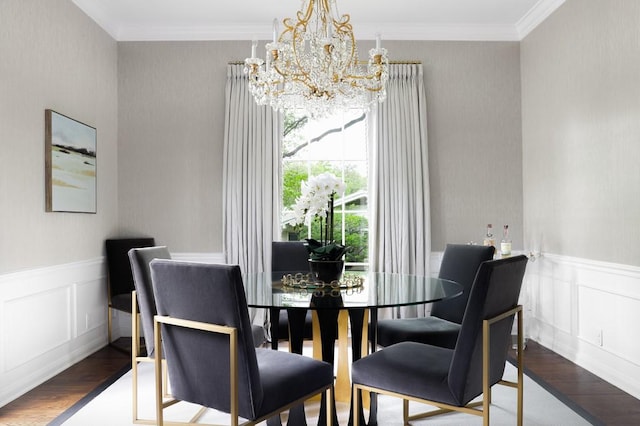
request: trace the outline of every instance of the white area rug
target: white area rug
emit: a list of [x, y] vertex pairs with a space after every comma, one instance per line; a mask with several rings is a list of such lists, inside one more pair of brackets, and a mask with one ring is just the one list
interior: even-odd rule
[[[131, 404], [132, 398], [131, 370], [129, 371], [62, 424], [66, 426], [116, 426], [133, 425]], [[584, 419], [532, 380], [525, 376], [524, 425], [589, 425], [590, 423]], [[513, 388], [497, 385], [493, 389], [493, 402], [491, 412], [491, 425], [516, 425], [516, 392]], [[140, 394], [140, 417], [154, 420], [154, 388], [153, 365], [149, 363], [140, 364], [139, 372]], [[383, 426], [391, 426], [402, 425], [402, 405], [399, 399], [381, 396], [379, 402], [378, 425]], [[411, 423], [417, 425], [481, 425], [483, 418], [461, 413], [453, 413]], [[165, 420], [187, 421], [197, 410], [197, 406], [185, 403], [179, 403], [165, 411]], [[209, 410], [201, 419], [202, 423], [228, 424], [228, 416]], [[308, 426], [315, 425], [319, 408], [319, 402], [310, 402], [305, 405]], [[346, 425], [348, 418], [348, 404], [338, 402], [338, 417], [341, 425]], [[517, 369], [507, 362], [505, 379], [515, 381]], [[422, 412], [432, 408], [411, 402], [411, 412]], [[286, 413], [282, 417], [285, 425]]]

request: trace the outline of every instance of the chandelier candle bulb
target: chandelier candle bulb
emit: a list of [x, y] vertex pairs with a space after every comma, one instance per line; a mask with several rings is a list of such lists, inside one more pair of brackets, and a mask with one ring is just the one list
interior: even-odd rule
[[273, 21], [273, 43], [276, 43], [277, 41], [278, 25], [278, 21], [279, 20], [275, 19]]
[[256, 52], [257, 44], [258, 44], [256, 40], [253, 40], [252, 43], [251, 54], [251, 58], [256, 58]]
[[381, 47], [381, 38], [380, 34], [376, 34], [376, 50], [379, 51]]

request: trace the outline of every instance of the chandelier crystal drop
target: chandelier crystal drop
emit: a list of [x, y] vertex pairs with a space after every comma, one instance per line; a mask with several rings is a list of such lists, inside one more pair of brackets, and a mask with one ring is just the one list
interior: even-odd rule
[[313, 117], [322, 117], [332, 113], [351, 108], [367, 110], [376, 102], [382, 102], [387, 97], [385, 88], [388, 77], [388, 63], [387, 50], [380, 47], [380, 36], [376, 40], [376, 47], [370, 50], [368, 62], [360, 62], [349, 14], [339, 15], [335, 0], [304, 0], [301, 10], [296, 13], [296, 20], [289, 18], [283, 20], [284, 29], [278, 38], [278, 23], [274, 19], [273, 41], [266, 44], [266, 61], [256, 57], [257, 42], [253, 40], [251, 57], [245, 60], [245, 72], [249, 78], [249, 90], [259, 105], [269, 105], [279, 111], [287, 109], [303, 109]]

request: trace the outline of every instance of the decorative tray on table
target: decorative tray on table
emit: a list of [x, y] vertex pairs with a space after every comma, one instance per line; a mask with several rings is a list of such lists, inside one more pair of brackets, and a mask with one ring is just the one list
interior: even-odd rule
[[318, 280], [310, 273], [297, 273], [295, 274], [284, 274], [281, 281], [283, 288], [298, 289], [308, 289], [312, 290], [319, 289], [350, 289], [362, 287], [364, 282], [364, 278], [356, 275], [345, 274], [340, 280], [335, 280], [328, 283]]

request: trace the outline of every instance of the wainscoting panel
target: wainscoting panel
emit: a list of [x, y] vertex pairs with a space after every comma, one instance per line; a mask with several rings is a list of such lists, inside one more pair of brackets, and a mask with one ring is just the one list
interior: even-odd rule
[[636, 397], [640, 399], [640, 342], [637, 338], [640, 326], [640, 268], [549, 254], [545, 254], [528, 263], [526, 279], [525, 329], [527, 336], [547, 347]]
[[[530, 313], [547, 323], [553, 324], [556, 329], [567, 333], [571, 333], [571, 310], [567, 308], [567, 302], [572, 300], [572, 288], [569, 282], [561, 279], [554, 280], [551, 276], [541, 276], [537, 283], [532, 279], [526, 279], [524, 283], [524, 291], [527, 296], [527, 300], [531, 302]], [[528, 268], [533, 267], [530, 261]]]
[[640, 300], [586, 287], [580, 287], [579, 312], [579, 337], [584, 340], [631, 362], [640, 362], [640, 341], [637, 337], [638, 326], [633, 326], [640, 323]]
[[0, 275], [0, 384], [0, 406], [4, 405], [106, 345], [106, 288], [104, 258], [98, 258], [79, 262]]
[[10, 370], [27, 363], [71, 339], [71, 324], [70, 320], [72, 311], [71, 298], [71, 290], [68, 286], [32, 295], [4, 301], [5, 306], [3, 324], [8, 325], [3, 332], [5, 336], [5, 369]]
[[[75, 286], [76, 308], [75, 333], [74, 337], [95, 329], [106, 329], [107, 325], [106, 288], [103, 284], [105, 280], [99, 279], [78, 284]], [[104, 287], [104, 293], [96, 290]]]

